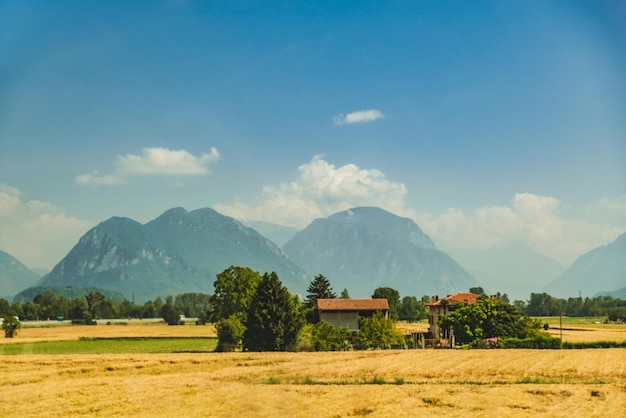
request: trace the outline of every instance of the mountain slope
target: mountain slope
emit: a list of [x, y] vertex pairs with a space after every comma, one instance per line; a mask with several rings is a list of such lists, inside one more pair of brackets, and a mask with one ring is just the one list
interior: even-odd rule
[[133, 296], [139, 302], [165, 295], [192, 292], [212, 293], [215, 275], [232, 265], [247, 266], [262, 273], [266, 271], [276, 271], [287, 287], [294, 292], [303, 292], [306, 287], [306, 276], [303, 270], [288, 261], [277, 246], [254, 230], [244, 226], [234, 219], [222, 215], [210, 209], [201, 209], [189, 212], [182, 208], [176, 208], [167, 211], [157, 218], [143, 225], [131, 219], [114, 217], [96, 226], [85, 234], [63, 260], [39, 282], [38, 286], [53, 287], [57, 286], [94, 287], [121, 291], [128, 299]]
[[584, 296], [592, 296], [599, 292], [609, 292], [620, 289], [626, 286], [626, 232], [611, 243], [592, 250], [582, 255], [563, 273], [546, 286], [545, 291], [553, 296], [562, 297], [578, 296], [579, 292]]
[[30, 270], [14, 257], [7, 253], [0, 250], [0, 296], [5, 296], [14, 295], [24, 289], [36, 283], [39, 277], [36, 273]]
[[321, 273], [328, 277], [337, 293], [346, 287], [352, 296], [369, 297], [376, 288], [386, 286], [394, 288], [403, 296], [416, 296], [452, 293], [459, 291], [466, 291], [477, 284], [473, 277], [463, 270], [449, 255], [437, 249], [432, 241], [412, 220], [400, 217], [376, 207], [359, 207], [335, 214], [325, 219], [317, 219], [286, 243], [283, 250], [289, 258], [313, 274]]
[[496, 292], [507, 293], [511, 300], [518, 299], [523, 300], [528, 299], [531, 292], [540, 292], [546, 284], [565, 271], [564, 267], [554, 260], [537, 252], [525, 245], [518, 243], [502, 248], [492, 248], [485, 250], [449, 250], [450, 254], [481, 283], [488, 294], [495, 294]]

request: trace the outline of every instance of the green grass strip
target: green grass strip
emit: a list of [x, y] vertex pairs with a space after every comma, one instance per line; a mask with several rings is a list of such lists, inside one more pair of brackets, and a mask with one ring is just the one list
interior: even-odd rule
[[125, 338], [68, 340], [62, 341], [48, 341], [8, 344], [0, 344], [0, 355], [21, 355], [32, 354], [55, 355], [82, 354], [111, 354], [172, 353], [195, 352], [213, 352], [217, 344], [217, 338], [194, 338]]

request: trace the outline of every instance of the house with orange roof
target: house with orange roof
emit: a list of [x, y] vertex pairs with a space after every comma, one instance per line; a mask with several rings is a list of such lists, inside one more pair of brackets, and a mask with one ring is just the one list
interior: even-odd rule
[[381, 311], [387, 319], [389, 312], [389, 306], [386, 298], [376, 298], [374, 299], [318, 299], [317, 304], [320, 320], [327, 322], [335, 327], [344, 327], [350, 330], [359, 330], [358, 320], [362, 317], [370, 317], [375, 313]]
[[481, 295], [468, 292], [461, 292], [453, 294], [441, 299], [437, 296], [433, 296], [430, 302], [426, 304], [429, 308], [429, 332], [434, 339], [442, 337], [448, 338], [448, 336], [442, 336], [442, 331], [438, 324], [439, 316], [446, 316], [456, 308], [460, 304], [475, 304]]

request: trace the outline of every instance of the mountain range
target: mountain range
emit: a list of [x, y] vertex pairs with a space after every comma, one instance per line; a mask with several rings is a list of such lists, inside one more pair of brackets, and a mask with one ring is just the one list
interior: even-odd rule
[[0, 296], [7, 296], [14, 295], [26, 288], [36, 283], [41, 278], [36, 273], [30, 270], [14, 257], [6, 252], [0, 250]]
[[304, 271], [285, 257], [278, 246], [252, 229], [233, 219], [208, 208], [200, 209], [189, 212], [182, 208], [175, 208], [167, 211], [157, 218], [143, 225], [129, 218], [113, 217], [87, 232], [61, 262], [56, 265], [50, 273], [42, 278], [37, 286], [50, 287], [68, 286], [79, 287], [96, 287], [121, 291], [128, 299], [132, 297], [141, 302], [162, 295], [195, 292], [212, 293], [216, 275], [231, 265], [247, 266], [260, 272], [276, 271], [284, 284], [294, 292], [302, 292], [306, 289], [307, 277]]
[[613, 292], [626, 287], [626, 233], [613, 242], [584, 254], [566, 270], [556, 262], [522, 245], [486, 251], [453, 252], [454, 258], [437, 248], [432, 240], [413, 221], [374, 207], [362, 207], [348, 210], [314, 221], [302, 231], [265, 223], [250, 223], [281, 242], [287, 240], [282, 249], [256, 230], [208, 208], [189, 211], [182, 208], [172, 208], [145, 225], [123, 216], [110, 218], [85, 233], [71, 251], [46, 275], [37, 282], [38, 276], [8, 254], [0, 251], [0, 295], [13, 295], [29, 286], [107, 289], [120, 292], [127, 298], [141, 302], [155, 297], [190, 292], [212, 293], [215, 275], [232, 265], [247, 266], [261, 273], [275, 271], [290, 291], [304, 296], [309, 282], [315, 274], [325, 274], [338, 294], [345, 288], [354, 297], [369, 297], [377, 287], [393, 287], [403, 296], [444, 295], [482, 285], [489, 294], [498, 291], [525, 300], [531, 292], [546, 292], [556, 296], [592, 296], [599, 292]]
[[515, 243], [501, 248], [495, 247], [483, 250], [474, 249], [470, 250], [448, 249], [450, 255], [456, 260], [481, 283], [481, 285], [488, 294], [493, 294], [497, 292], [506, 293], [512, 302], [515, 299], [523, 300], [529, 297], [531, 292], [538, 292], [558, 276], [565, 271], [565, 267], [553, 259], [540, 253], [521, 243]]
[[467, 290], [471, 287], [478, 286], [478, 282], [445, 252], [438, 250], [432, 240], [410, 219], [400, 217], [377, 207], [359, 207], [338, 213], [324, 219], [317, 219], [285, 244], [283, 250], [288, 257], [309, 272], [320, 273], [327, 277], [337, 292], [347, 288], [351, 296], [369, 297], [377, 287], [391, 287], [399, 291], [402, 296], [442, 295]]
[[626, 233], [624, 233], [611, 243], [594, 249], [578, 257], [572, 265], [544, 288], [545, 292], [557, 297], [576, 297], [580, 294], [584, 296], [591, 296], [599, 292], [612, 292], [626, 287]]

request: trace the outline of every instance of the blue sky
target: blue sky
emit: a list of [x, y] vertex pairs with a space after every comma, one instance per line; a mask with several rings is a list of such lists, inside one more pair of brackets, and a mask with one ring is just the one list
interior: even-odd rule
[[88, 228], [112, 216], [126, 216], [145, 222], [176, 205], [191, 209], [208, 206], [242, 220], [263, 220], [302, 228], [315, 218], [360, 205], [376, 205], [416, 220], [441, 248], [485, 248], [520, 241], [566, 264], [590, 248], [608, 243], [626, 228], [626, 7], [619, 1], [442, 1], [354, 2], [40, 1], [0, 1], [0, 247], [33, 267], [52, 267]]

